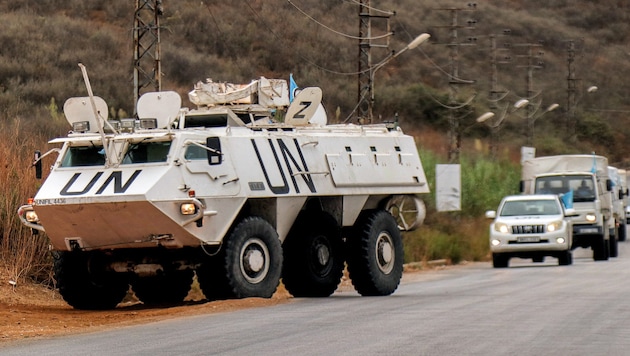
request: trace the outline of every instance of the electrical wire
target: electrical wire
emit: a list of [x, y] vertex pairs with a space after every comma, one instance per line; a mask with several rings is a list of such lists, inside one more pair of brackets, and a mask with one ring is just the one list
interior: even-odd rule
[[393, 32], [389, 32], [385, 34], [379, 36], [371, 37], [363, 37], [355, 36], [347, 34], [337, 31], [322, 23], [315, 19], [297, 6], [291, 0], [287, 0], [288, 3], [294, 7], [294, 8], [316, 24], [338, 35], [348, 38], [358, 40], [373, 40], [385, 38], [393, 35]]
[[377, 11], [378, 12], [383, 13], [387, 15], [393, 15], [397, 14], [393, 11], [388, 11], [375, 8], [361, 3], [355, 0], [346, 0], [345, 2], [351, 3], [357, 5], [365, 7], [371, 10]]

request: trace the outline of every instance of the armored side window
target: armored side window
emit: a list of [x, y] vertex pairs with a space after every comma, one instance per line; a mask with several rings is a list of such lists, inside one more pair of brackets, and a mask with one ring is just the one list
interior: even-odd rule
[[190, 160], [206, 160], [208, 156], [207, 151], [207, 150], [203, 148], [196, 145], [188, 145], [185, 152], [185, 159]]
[[69, 147], [64, 156], [61, 166], [64, 167], [93, 166], [105, 165], [105, 154], [102, 146], [77, 146], [75, 147]]
[[142, 142], [135, 144], [131, 144], [128, 149], [123, 160], [123, 164], [151, 163], [162, 162], [166, 162], [171, 145], [171, 141], [164, 141], [160, 142]]

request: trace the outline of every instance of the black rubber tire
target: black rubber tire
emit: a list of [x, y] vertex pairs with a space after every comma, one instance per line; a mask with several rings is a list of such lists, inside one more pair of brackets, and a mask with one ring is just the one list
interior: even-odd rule
[[208, 299], [225, 299], [255, 297], [270, 298], [278, 287], [282, 270], [283, 257], [281, 244], [277, 232], [269, 223], [260, 217], [247, 217], [236, 225], [224, 242], [224, 249], [216, 256], [210, 260], [206, 266], [198, 271], [198, 276], [202, 290]]
[[180, 303], [185, 299], [189, 292], [191, 287], [194, 274], [193, 270], [182, 270], [180, 271], [168, 271], [155, 276], [145, 277], [137, 277], [133, 279], [131, 285], [136, 297], [145, 304], [150, 305], [173, 304]]
[[348, 269], [351, 280], [357, 292], [364, 296], [383, 296], [392, 294], [398, 287], [402, 277], [404, 253], [401, 235], [395, 218], [385, 210], [368, 210], [362, 212], [352, 228], [352, 232], [347, 241], [348, 251]]
[[223, 262], [225, 257], [223, 251], [215, 256], [209, 257], [196, 271], [197, 278], [201, 289], [206, 297], [209, 301], [222, 300], [234, 298], [229, 282], [227, 278]]
[[64, 300], [75, 309], [92, 310], [100, 310], [113, 309], [122, 301], [129, 289], [128, 280], [125, 275], [103, 271], [103, 266], [97, 253], [85, 252], [53, 252], [55, 280], [60, 293]]
[[[619, 224], [618, 233], [618, 241], [622, 242], [626, 241], [626, 224], [625, 222]], [[625, 218], [624, 219], [625, 221]]]
[[493, 262], [493, 267], [496, 268], [507, 268], [509, 264], [509, 258], [501, 254], [495, 253], [492, 254]]
[[596, 261], [604, 261], [608, 260], [608, 253], [609, 245], [608, 241], [604, 240], [604, 236], [600, 236], [597, 240], [592, 247], [593, 253], [593, 259]]
[[609, 257], [615, 258], [618, 257], [618, 241], [617, 236], [612, 236], [611, 234], [609, 241]]
[[572, 251], [570, 250], [566, 250], [568, 251], [564, 251], [562, 254], [558, 256], [558, 264], [561, 265], [571, 265], [572, 263]]
[[284, 254], [283, 275], [282, 279], [286, 290], [295, 297], [328, 297], [338, 288], [343, 272], [345, 259], [344, 254], [344, 248], [340, 229], [335, 219], [327, 213], [321, 212], [306, 212], [296, 220], [283, 245]]

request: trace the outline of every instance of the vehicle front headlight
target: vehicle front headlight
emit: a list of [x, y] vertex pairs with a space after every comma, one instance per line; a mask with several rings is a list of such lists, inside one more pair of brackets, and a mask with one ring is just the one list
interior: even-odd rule
[[595, 222], [596, 220], [596, 215], [593, 213], [587, 213], [585, 217], [588, 222]]
[[34, 210], [30, 210], [25, 212], [25, 217], [26, 221], [33, 223], [35, 223], [39, 221], [37, 214]]
[[180, 207], [180, 211], [182, 215], [194, 215], [197, 211], [197, 210], [196, 206], [192, 203], [182, 203]]
[[502, 233], [508, 233], [510, 230], [508, 225], [504, 223], [495, 223], [494, 227], [495, 231]]
[[562, 221], [555, 221], [548, 224], [547, 225], [547, 231], [549, 232], [553, 232], [558, 230], [562, 228]]

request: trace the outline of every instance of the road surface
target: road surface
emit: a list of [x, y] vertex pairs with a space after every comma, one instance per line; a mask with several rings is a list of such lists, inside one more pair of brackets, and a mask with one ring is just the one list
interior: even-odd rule
[[288, 303], [276, 306], [170, 320], [101, 332], [26, 341], [0, 346], [0, 354], [5, 355], [310, 355], [626, 355], [630, 353], [630, 242], [619, 243], [620, 257], [605, 261], [592, 261], [590, 250], [579, 249], [574, 252], [574, 265], [558, 267], [556, 258], [547, 258], [544, 264], [512, 258], [508, 269], [493, 269], [489, 263], [479, 263], [420, 274], [414, 280], [403, 283], [393, 295], [388, 297], [362, 297], [351, 291], [337, 292], [331, 298], [313, 299], [297, 298]]

